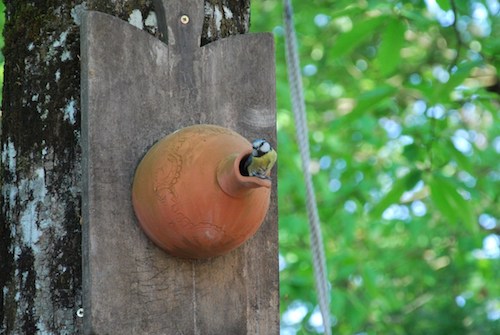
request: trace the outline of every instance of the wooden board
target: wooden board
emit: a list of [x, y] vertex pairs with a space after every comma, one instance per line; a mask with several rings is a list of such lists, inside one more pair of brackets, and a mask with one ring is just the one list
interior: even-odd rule
[[[278, 247], [277, 224], [276, 174], [274, 170], [271, 204], [266, 220], [256, 235], [242, 246], [225, 256], [203, 261], [182, 260], [171, 257], [153, 244], [138, 226], [130, 201], [132, 179], [137, 164], [154, 142], [177, 129], [194, 124], [208, 123], [221, 125], [233, 129], [249, 139], [264, 137], [276, 144], [275, 111], [275, 77], [273, 36], [269, 34], [238, 35], [199, 48], [204, 1], [169, 1], [171, 7], [165, 7], [169, 45], [114, 17], [91, 11], [85, 14], [81, 29], [83, 190], [84, 334], [253, 334], [279, 334]], [[188, 15], [190, 20], [187, 25], [180, 22], [180, 15]]]

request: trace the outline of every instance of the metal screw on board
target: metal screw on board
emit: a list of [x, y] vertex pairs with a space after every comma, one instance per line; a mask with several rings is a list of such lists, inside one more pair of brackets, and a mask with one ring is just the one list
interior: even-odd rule
[[180, 20], [182, 24], [186, 24], [189, 23], [189, 16], [185, 15], [182, 15], [180, 19]]

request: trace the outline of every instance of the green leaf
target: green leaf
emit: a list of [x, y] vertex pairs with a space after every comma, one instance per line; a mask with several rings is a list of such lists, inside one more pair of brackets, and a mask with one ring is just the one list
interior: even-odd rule
[[443, 101], [443, 98], [449, 98], [450, 93], [458, 86], [463, 83], [464, 80], [468, 78], [471, 70], [475, 67], [481, 63], [477, 62], [465, 62], [457, 65], [457, 68], [455, 72], [451, 74], [449, 80], [445, 83], [441, 85], [436, 85], [436, 88], [433, 92], [431, 101], [436, 102]]
[[450, 139], [449, 139], [445, 142], [446, 146], [444, 150], [448, 151], [450, 155], [456, 162], [460, 168], [470, 173], [473, 173], [473, 163], [471, 159], [466, 156], [461, 152], [457, 150], [453, 143]]
[[470, 201], [463, 198], [457, 190], [457, 185], [449, 178], [445, 177], [441, 174], [435, 173], [430, 180], [429, 184], [431, 191], [431, 198], [441, 214], [448, 218], [449, 223], [453, 224], [464, 223], [474, 230], [477, 228], [475, 222], [475, 220]]
[[343, 123], [348, 123], [352, 121], [360, 116], [360, 114], [365, 113], [369, 111], [389, 97], [392, 97], [397, 90], [395, 87], [388, 85], [382, 85], [370, 91], [365, 92], [359, 95], [356, 100], [356, 105], [352, 111], [344, 116], [338, 119], [338, 123], [336, 122], [333, 123], [334, 126]]
[[436, 0], [437, 3], [442, 10], [446, 11], [450, 9], [451, 9], [451, 1], [449, 0]]
[[418, 144], [413, 143], [412, 144], [405, 146], [403, 150], [403, 156], [407, 158], [410, 162], [414, 163], [420, 160], [421, 158], [421, 149]]
[[369, 109], [383, 100], [393, 95], [397, 90], [395, 87], [388, 85], [382, 85], [372, 90], [362, 93], [357, 99], [357, 103], [355, 108], [354, 108], [353, 112], [360, 110], [364, 110]]
[[406, 30], [406, 26], [401, 20], [393, 18], [388, 24], [382, 36], [382, 41], [379, 48], [377, 61], [381, 71], [384, 76], [388, 76], [394, 73], [398, 68], [401, 61], [400, 51], [404, 43], [404, 34]]
[[333, 11], [329, 16], [333, 19], [346, 16], [350, 17], [354, 17], [361, 13], [363, 13], [364, 9], [361, 6], [354, 4], [351, 6], [349, 6], [336, 11]]
[[402, 195], [405, 191], [411, 190], [420, 179], [420, 171], [416, 170], [409, 173], [405, 176], [395, 181], [392, 188], [385, 196], [372, 210], [372, 215], [375, 217], [380, 217], [385, 210], [391, 205], [399, 202]]
[[469, 77], [469, 75], [472, 69], [480, 65], [480, 61], [474, 61], [470, 62], [464, 62], [457, 65], [457, 68], [455, 72], [451, 74], [450, 78], [446, 84], [445, 87], [450, 91], [457, 86], [463, 83], [464, 80]]
[[489, 39], [482, 42], [482, 47], [483, 51], [489, 55], [495, 56], [496, 55], [500, 54], [500, 39]]
[[[465, 1], [461, 0], [463, 1], [455, 1], [455, 5], [457, 9], [458, 13], [465, 14], [469, 14], [471, 2], [469, 1]], [[451, 9], [451, 4], [450, 7]], [[440, 0], [442, 1], [444, 0]], [[450, 1], [452, 0], [448, 0]]]
[[331, 57], [337, 58], [349, 53], [355, 48], [360, 45], [366, 40], [374, 35], [374, 30], [383, 23], [385, 18], [382, 16], [371, 18], [364, 21], [358, 22], [354, 24], [352, 30], [345, 33], [341, 33], [335, 42], [332, 50]]

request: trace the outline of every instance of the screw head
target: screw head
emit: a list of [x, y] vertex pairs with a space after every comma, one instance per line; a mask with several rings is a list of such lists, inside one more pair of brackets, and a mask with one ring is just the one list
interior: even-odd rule
[[189, 23], [189, 16], [185, 15], [182, 15], [180, 19], [180, 21], [182, 24], [186, 24]]

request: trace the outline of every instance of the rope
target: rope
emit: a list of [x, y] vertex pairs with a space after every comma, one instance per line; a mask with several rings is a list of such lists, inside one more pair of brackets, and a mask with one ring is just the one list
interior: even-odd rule
[[284, 0], [285, 19], [286, 55], [290, 89], [292, 100], [292, 106], [296, 127], [296, 134], [298, 141], [306, 188], [306, 192], [307, 210], [310, 228], [310, 239], [311, 243], [314, 273], [319, 305], [323, 320], [323, 324], [325, 329], [325, 334], [331, 335], [330, 311], [329, 306], [330, 302], [329, 285], [327, 277], [327, 269], [319, 217], [311, 174], [309, 170], [310, 162], [310, 153], [308, 139], [308, 133], [305, 103], [302, 84], [298, 54], [296, 36], [293, 21], [293, 11], [290, 0]]

